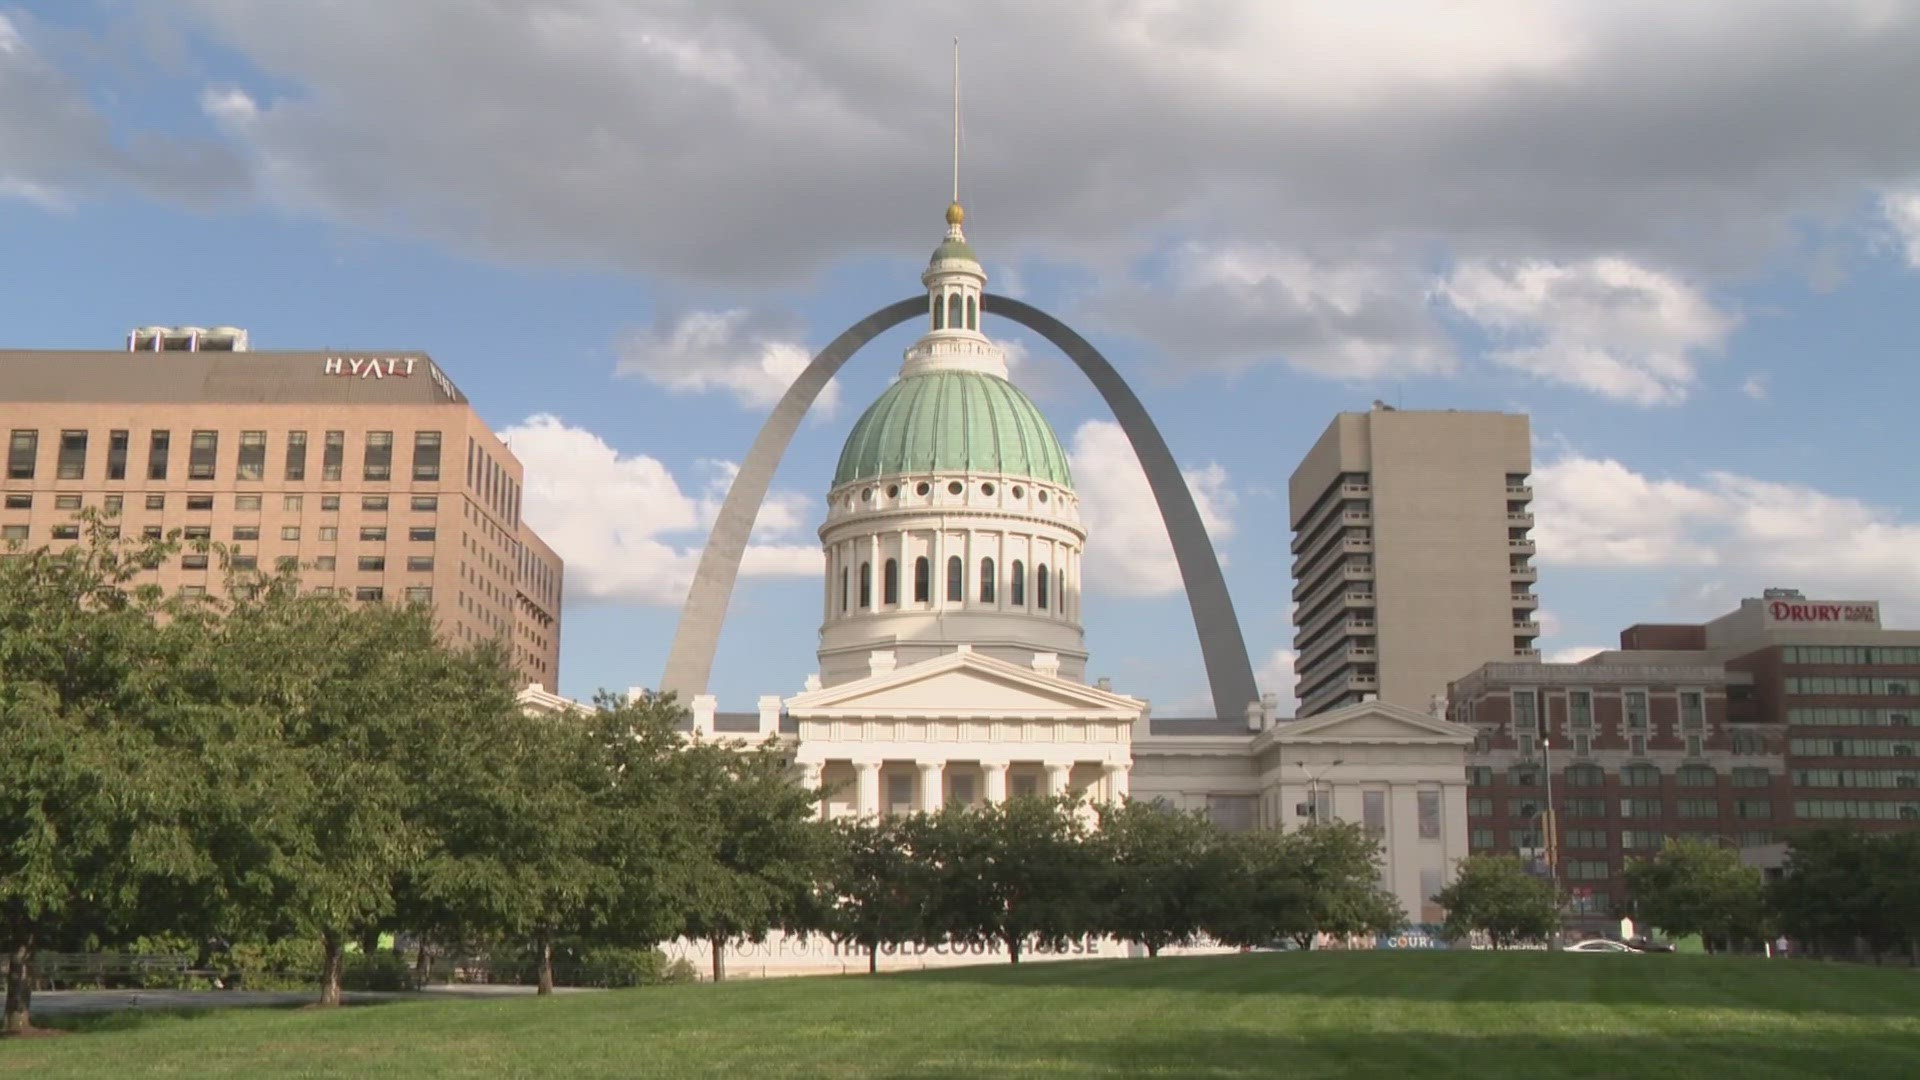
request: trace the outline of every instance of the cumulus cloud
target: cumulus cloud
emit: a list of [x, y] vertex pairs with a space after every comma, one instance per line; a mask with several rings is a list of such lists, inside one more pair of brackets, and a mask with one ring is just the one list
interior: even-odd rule
[[1891, 615], [1920, 618], [1920, 524], [1893, 510], [1805, 486], [1714, 471], [1694, 480], [1655, 478], [1636, 472], [1617, 461], [1571, 455], [1535, 470], [1536, 538], [1542, 563], [1562, 566], [1674, 572], [1677, 584], [1684, 573], [1689, 605], [1695, 615], [1719, 611], [1767, 586], [1784, 585], [1831, 598], [1883, 598]]
[[1356, 379], [1449, 373], [1456, 367], [1452, 346], [1428, 303], [1429, 275], [1385, 256], [1369, 260], [1317, 258], [1275, 245], [1189, 243], [1172, 255], [1164, 284], [1135, 284], [1111, 290], [1099, 309], [1107, 318], [1160, 346], [1187, 365], [1233, 371], [1264, 361], [1282, 360], [1301, 370], [1324, 376]]
[[1297, 715], [1298, 705], [1295, 666], [1297, 655], [1294, 650], [1281, 648], [1273, 651], [1256, 669], [1256, 685], [1263, 692], [1279, 694], [1279, 714], [1284, 717]]
[[479, 5], [450, 0], [282, 5], [196, 0], [197, 29], [243, 56], [264, 87], [240, 143], [262, 163], [273, 197], [346, 221], [407, 230], [490, 252], [712, 279], [782, 279], [855, 251], [897, 251], [930, 243], [945, 190], [947, 37], [965, 38], [970, 133], [964, 182], [976, 241], [990, 258], [1013, 258], [1018, 243], [1107, 260], [1164, 235], [1288, 245], [1392, 243], [1411, 253], [1437, 243], [1459, 259], [1527, 255], [1561, 262], [1611, 251], [1643, 264], [1715, 271], [1744, 268], [1791, 240], [1796, 222], [1848, 215], [1864, 193], [1920, 175], [1920, 132], [1904, 119], [1920, 88], [1920, 8], [1876, 0], [1532, 3], [1527, 0], [1424, 6], [1363, 0], [1335, 5], [1084, 0], [1038, 5], [996, 0], [942, 7], [859, 0], [825, 6], [674, 0], [638, 5], [599, 0]]
[[1503, 345], [1492, 352], [1495, 361], [1547, 380], [1573, 385], [1615, 400], [1642, 405], [1663, 405], [1683, 402], [1697, 379], [1697, 355], [1719, 348], [1734, 323], [1694, 288], [1674, 276], [1611, 256], [1564, 264], [1535, 260], [1508, 262], [1468, 262], [1453, 269], [1441, 288], [1448, 303]]
[[221, 144], [139, 131], [117, 133], [81, 88], [59, 69], [39, 42], [35, 25], [21, 16], [0, 12], [0, 198], [25, 199], [55, 210], [70, 205], [78, 192], [99, 186], [125, 184], [147, 192], [195, 202], [231, 191], [245, 181], [245, 168], [240, 156]]
[[1907, 263], [1912, 266], [1920, 269], [1920, 186], [1912, 186], [1884, 193], [1881, 204], [1882, 211], [1895, 233]]
[[[720, 311], [694, 311], [664, 320], [661, 325], [629, 333], [620, 344], [616, 373], [638, 377], [676, 393], [725, 392], [747, 408], [766, 409], [775, 404], [809, 363], [813, 355], [798, 339], [798, 329], [791, 323], [738, 308]], [[830, 415], [839, 403], [838, 380], [830, 380], [816, 399], [815, 409]]]
[[[1171, 542], [1133, 448], [1117, 421], [1086, 421], [1074, 432], [1068, 456], [1081, 503], [1081, 515], [1089, 536], [1083, 584], [1090, 591], [1129, 596], [1166, 595], [1183, 587]], [[1216, 545], [1233, 535], [1231, 515], [1235, 501], [1225, 470], [1216, 463], [1183, 471], [1202, 519]]]
[[1545, 657], [1546, 662], [1558, 664], [1580, 663], [1602, 652], [1607, 651], [1607, 647], [1582, 645], [1577, 645], [1555, 649], [1548, 652]]
[[[662, 462], [650, 456], [623, 454], [595, 434], [548, 414], [538, 414], [500, 432], [526, 467], [523, 515], [566, 562], [568, 590], [584, 598], [666, 606], [683, 603], [697, 564], [701, 544], [737, 467], [730, 462], [702, 462], [709, 476], [702, 491], [690, 495]], [[742, 563], [742, 576], [808, 576], [822, 573], [820, 548], [803, 540], [805, 524], [800, 497], [775, 494], [765, 505]]]

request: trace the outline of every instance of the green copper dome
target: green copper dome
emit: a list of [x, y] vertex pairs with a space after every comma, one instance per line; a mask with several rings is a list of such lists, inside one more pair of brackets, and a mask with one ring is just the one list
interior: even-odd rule
[[963, 370], [942, 370], [896, 380], [860, 417], [846, 440], [834, 477], [834, 487], [855, 480], [891, 475], [944, 472], [996, 474], [1021, 477], [1072, 488], [1067, 458], [1050, 426], [1032, 402], [1008, 381], [993, 375]]

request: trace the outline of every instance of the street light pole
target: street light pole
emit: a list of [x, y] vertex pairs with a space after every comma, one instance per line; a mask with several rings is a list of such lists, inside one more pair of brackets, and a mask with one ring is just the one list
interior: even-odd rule
[[1319, 824], [1317, 792], [1319, 779], [1332, 769], [1343, 764], [1343, 759], [1336, 759], [1320, 768], [1318, 774], [1308, 768], [1306, 761], [1298, 760], [1294, 763], [1308, 775], [1310, 784], [1308, 806], [1308, 818], [1310, 824]]

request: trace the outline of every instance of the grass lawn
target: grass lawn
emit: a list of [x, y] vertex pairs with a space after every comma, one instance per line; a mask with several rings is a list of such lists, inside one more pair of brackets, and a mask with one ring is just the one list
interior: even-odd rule
[[1470, 953], [1283, 954], [1050, 963], [911, 973], [665, 987], [551, 998], [407, 1002], [332, 1010], [232, 1010], [188, 1016], [128, 1015], [65, 1022], [77, 1032], [61, 1038], [0, 1042], [0, 1077], [451, 1077], [1222, 1077], [1387, 1077], [1410, 1080], [1571, 1077], [1748, 1080], [1778, 1077], [1920, 1077], [1920, 972], [1744, 958]]

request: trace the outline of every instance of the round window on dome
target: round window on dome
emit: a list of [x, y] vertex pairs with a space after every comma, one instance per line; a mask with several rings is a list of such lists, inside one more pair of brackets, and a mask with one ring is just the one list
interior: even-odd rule
[[992, 496], [996, 490], [992, 483], [983, 483], [981, 488], [983, 495]]
[[923, 481], [917, 484], [916, 491], [917, 494], [924, 497], [930, 493], [931, 487], [929, 483]]
[[898, 485], [889, 485], [887, 489], [887, 497], [890, 499], [897, 498], [899, 494], [899, 489]]
[[862, 490], [861, 495], [861, 502], [867, 502], [871, 501], [873, 493], [873, 489], [869, 487]]
[[1048, 492], [1043, 489], [1038, 492], [1038, 500], [1043, 503], [1047, 502], [1049, 498]]
[[1024, 496], [1024, 491], [1022, 487], [1016, 484], [1011, 490], [1012, 498], [1019, 499]]
[[964, 489], [962, 483], [958, 481], [949, 482], [948, 489], [950, 494], [957, 495], [961, 494]]

